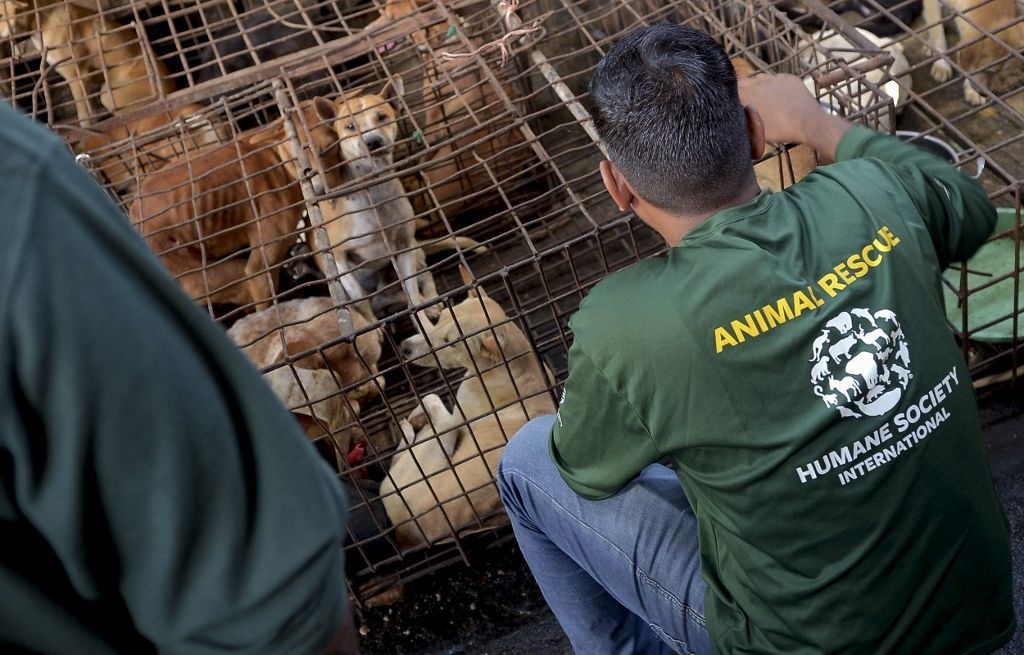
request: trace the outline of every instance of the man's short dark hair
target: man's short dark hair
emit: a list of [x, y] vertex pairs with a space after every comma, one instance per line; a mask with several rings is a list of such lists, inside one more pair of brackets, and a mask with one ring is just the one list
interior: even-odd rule
[[594, 123], [612, 161], [642, 198], [665, 210], [682, 214], [712, 211], [737, 197], [751, 174], [751, 160], [745, 114], [738, 95], [735, 72], [724, 50], [708, 34], [679, 25], [659, 24], [634, 30], [619, 40], [598, 65], [589, 85]]

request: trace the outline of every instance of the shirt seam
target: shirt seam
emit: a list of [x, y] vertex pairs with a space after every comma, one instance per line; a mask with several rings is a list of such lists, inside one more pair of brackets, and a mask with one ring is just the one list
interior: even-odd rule
[[651, 443], [653, 449], [658, 458], [664, 457], [657, 445], [647, 425], [639, 413], [633, 405], [616, 387], [608, 377], [598, 363], [589, 354], [583, 345], [584, 344], [580, 344], [580, 353], [588, 359], [605, 382], [607, 386], [633, 413]]

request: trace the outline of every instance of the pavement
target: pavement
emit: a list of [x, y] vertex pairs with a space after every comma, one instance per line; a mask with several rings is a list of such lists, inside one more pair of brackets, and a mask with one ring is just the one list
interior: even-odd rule
[[[488, 549], [468, 567], [451, 567], [410, 584], [405, 588], [405, 600], [397, 604], [368, 610], [361, 616], [363, 652], [368, 654], [429, 655], [568, 655], [572, 653], [567, 640], [543, 600], [514, 544], [509, 541]], [[994, 479], [1011, 527], [1013, 538], [1014, 586], [1019, 626], [1024, 624], [1020, 612], [1024, 605], [1024, 380], [1015, 388], [1007, 386], [979, 394], [984, 435]], [[1024, 632], [1018, 631], [1011, 643], [998, 652], [1002, 655], [1024, 655]]]

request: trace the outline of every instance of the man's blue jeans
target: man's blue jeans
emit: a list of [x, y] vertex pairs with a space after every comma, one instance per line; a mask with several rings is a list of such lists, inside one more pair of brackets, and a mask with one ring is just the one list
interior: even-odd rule
[[589, 655], [655, 653], [711, 654], [711, 647], [704, 619], [704, 595], [707, 587], [700, 573], [696, 519], [674, 472], [662, 465], [651, 465], [615, 496], [599, 501], [584, 500], [567, 486], [550, 460], [548, 444], [554, 416], [536, 417], [519, 430], [507, 446], [499, 466], [498, 485], [521, 550], [548, 603], [577, 653]]

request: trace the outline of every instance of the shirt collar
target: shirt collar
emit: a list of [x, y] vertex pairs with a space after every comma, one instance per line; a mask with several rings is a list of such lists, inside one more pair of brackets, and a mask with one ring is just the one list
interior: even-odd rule
[[749, 202], [727, 208], [711, 215], [703, 222], [684, 236], [677, 246], [683, 246], [689, 243], [699, 241], [714, 234], [723, 227], [739, 220], [762, 213], [767, 210], [773, 199], [774, 193], [763, 189], [756, 197]]

